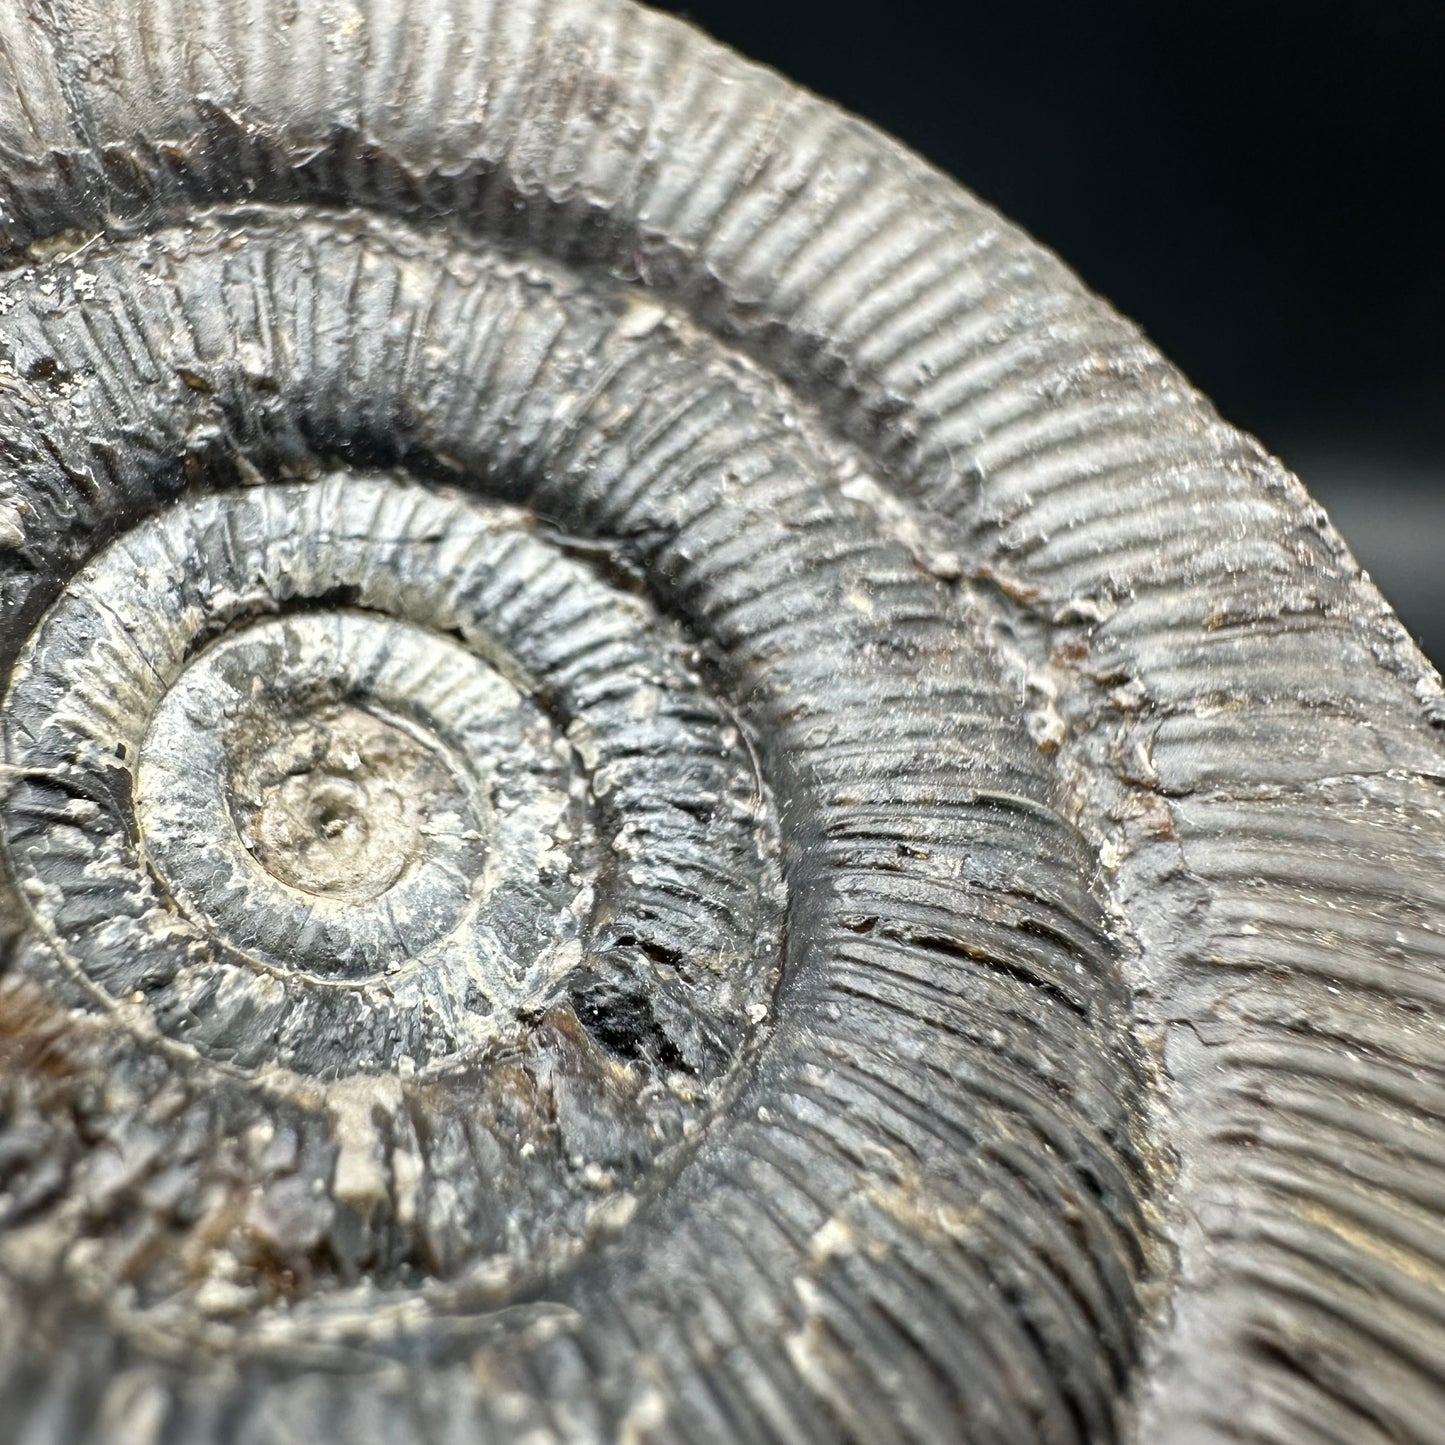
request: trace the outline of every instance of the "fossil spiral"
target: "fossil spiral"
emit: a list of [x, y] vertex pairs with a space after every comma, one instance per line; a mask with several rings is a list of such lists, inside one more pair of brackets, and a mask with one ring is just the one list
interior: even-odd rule
[[1445, 755], [1440, 684], [1307, 494], [1041, 248], [876, 132], [628, 0], [6, 2], [0, 9], [0, 847], [0, 1441], [1082, 1441], [1421, 1442], [1445, 1439]]

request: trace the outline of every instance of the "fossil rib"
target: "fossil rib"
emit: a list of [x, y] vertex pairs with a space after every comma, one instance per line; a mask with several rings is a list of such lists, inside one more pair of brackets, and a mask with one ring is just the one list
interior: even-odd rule
[[1445, 1128], [1440, 685], [1306, 493], [1045, 252], [880, 135], [656, 14], [609, 0], [97, 5], [0, 9], [0, 564], [6, 968], [0, 980], [0, 1441], [321, 1439], [1421, 1442], [1445, 1438]]

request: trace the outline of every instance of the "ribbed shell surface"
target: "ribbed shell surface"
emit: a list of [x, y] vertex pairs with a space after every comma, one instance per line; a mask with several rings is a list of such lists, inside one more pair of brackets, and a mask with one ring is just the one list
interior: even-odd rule
[[[1437, 679], [1303, 488], [1038, 245], [887, 138], [671, 20], [618, 0], [8, 2], [0, 6], [0, 548], [5, 973], [0, 979], [0, 1441], [556, 1441], [1423, 1442], [1445, 1440], [1445, 702]], [[332, 797], [369, 800], [326, 824], [405, 893], [342, 892], [283, 933], [276, 881], [264, 850], [291, 836], [284, 750], [307, 745]], [[217, 736], [228, 750], [236, 838], [186, 840], [208, 774], [164, 766], [165, 739]], [[227, 647], [268, 647], [305, 696], [250, 725], [244, 688], [207, 723]], [[415, 851], [384, 858], [362, 836], [383, 815]], [[323, 758], [326, 728], [357, 728], [359, 762]], [[166, 733], [162, 699], [179, 686], [201, 699]]]

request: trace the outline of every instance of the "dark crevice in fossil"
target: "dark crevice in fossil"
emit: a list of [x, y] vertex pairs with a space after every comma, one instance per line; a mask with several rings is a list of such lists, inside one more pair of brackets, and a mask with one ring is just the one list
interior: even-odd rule
[[1030, 989], [1040, 991], [1058, 1004], [1082, 1018], [1088, 1015], [1089, 1007], [1087, 1003], [1067, 993], [1056, 984], [1016, 962], [998, 957], [988, 951], [947, 936], [926, 933], [904, 927], [883, 927], [878, 930], [881, 936], [900, 938], [916, 946], [969, 965], [976, 965], [1005, 977]]
[[[301, 616], [310, 613], [327, 613], [342, 610], [364, 613], [370, 610], [358, 605], [362, 599], [361, 589], [352, 585], [340, 585], [309, 594], [291, 596], [268, 607], [268, 616]], [[202, 624], [190, 636], [181, 654], [182, 661], [188, 662], [238, 625], [237, 618], [204, 618]], [[240, 620], [240, 626], [253, 621], [254, 615], [248, 613]], [[385, 615], [376, 611], [375, 616]]]
[[692, 1072], [682, 1052], [662, 1028], [653, 1011], [652, 1002], [640, 986], [629, 987], [616, 985], [593, 984], [574, 988], [569, 996], [579, 1022], [608, 1051], [627, 1062], [644, 1063], [653, 1068], [686, 1073]]

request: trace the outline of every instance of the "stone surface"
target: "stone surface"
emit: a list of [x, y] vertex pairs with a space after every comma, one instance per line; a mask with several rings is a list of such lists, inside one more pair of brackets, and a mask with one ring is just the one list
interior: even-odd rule
[[0, 662], [4, 683], [4, 971], [0, 981], [0, 1440], [993, 1441], [1435, 1441], [1445, 1418], [1445, 1078], [1441, 688], [1316, 505], [1043, 250], [881, 136], [663, 18], [614, 0], [453, 0], [448, 6], [148, 3], [132, 14], [71, 0], [0, 8]]

